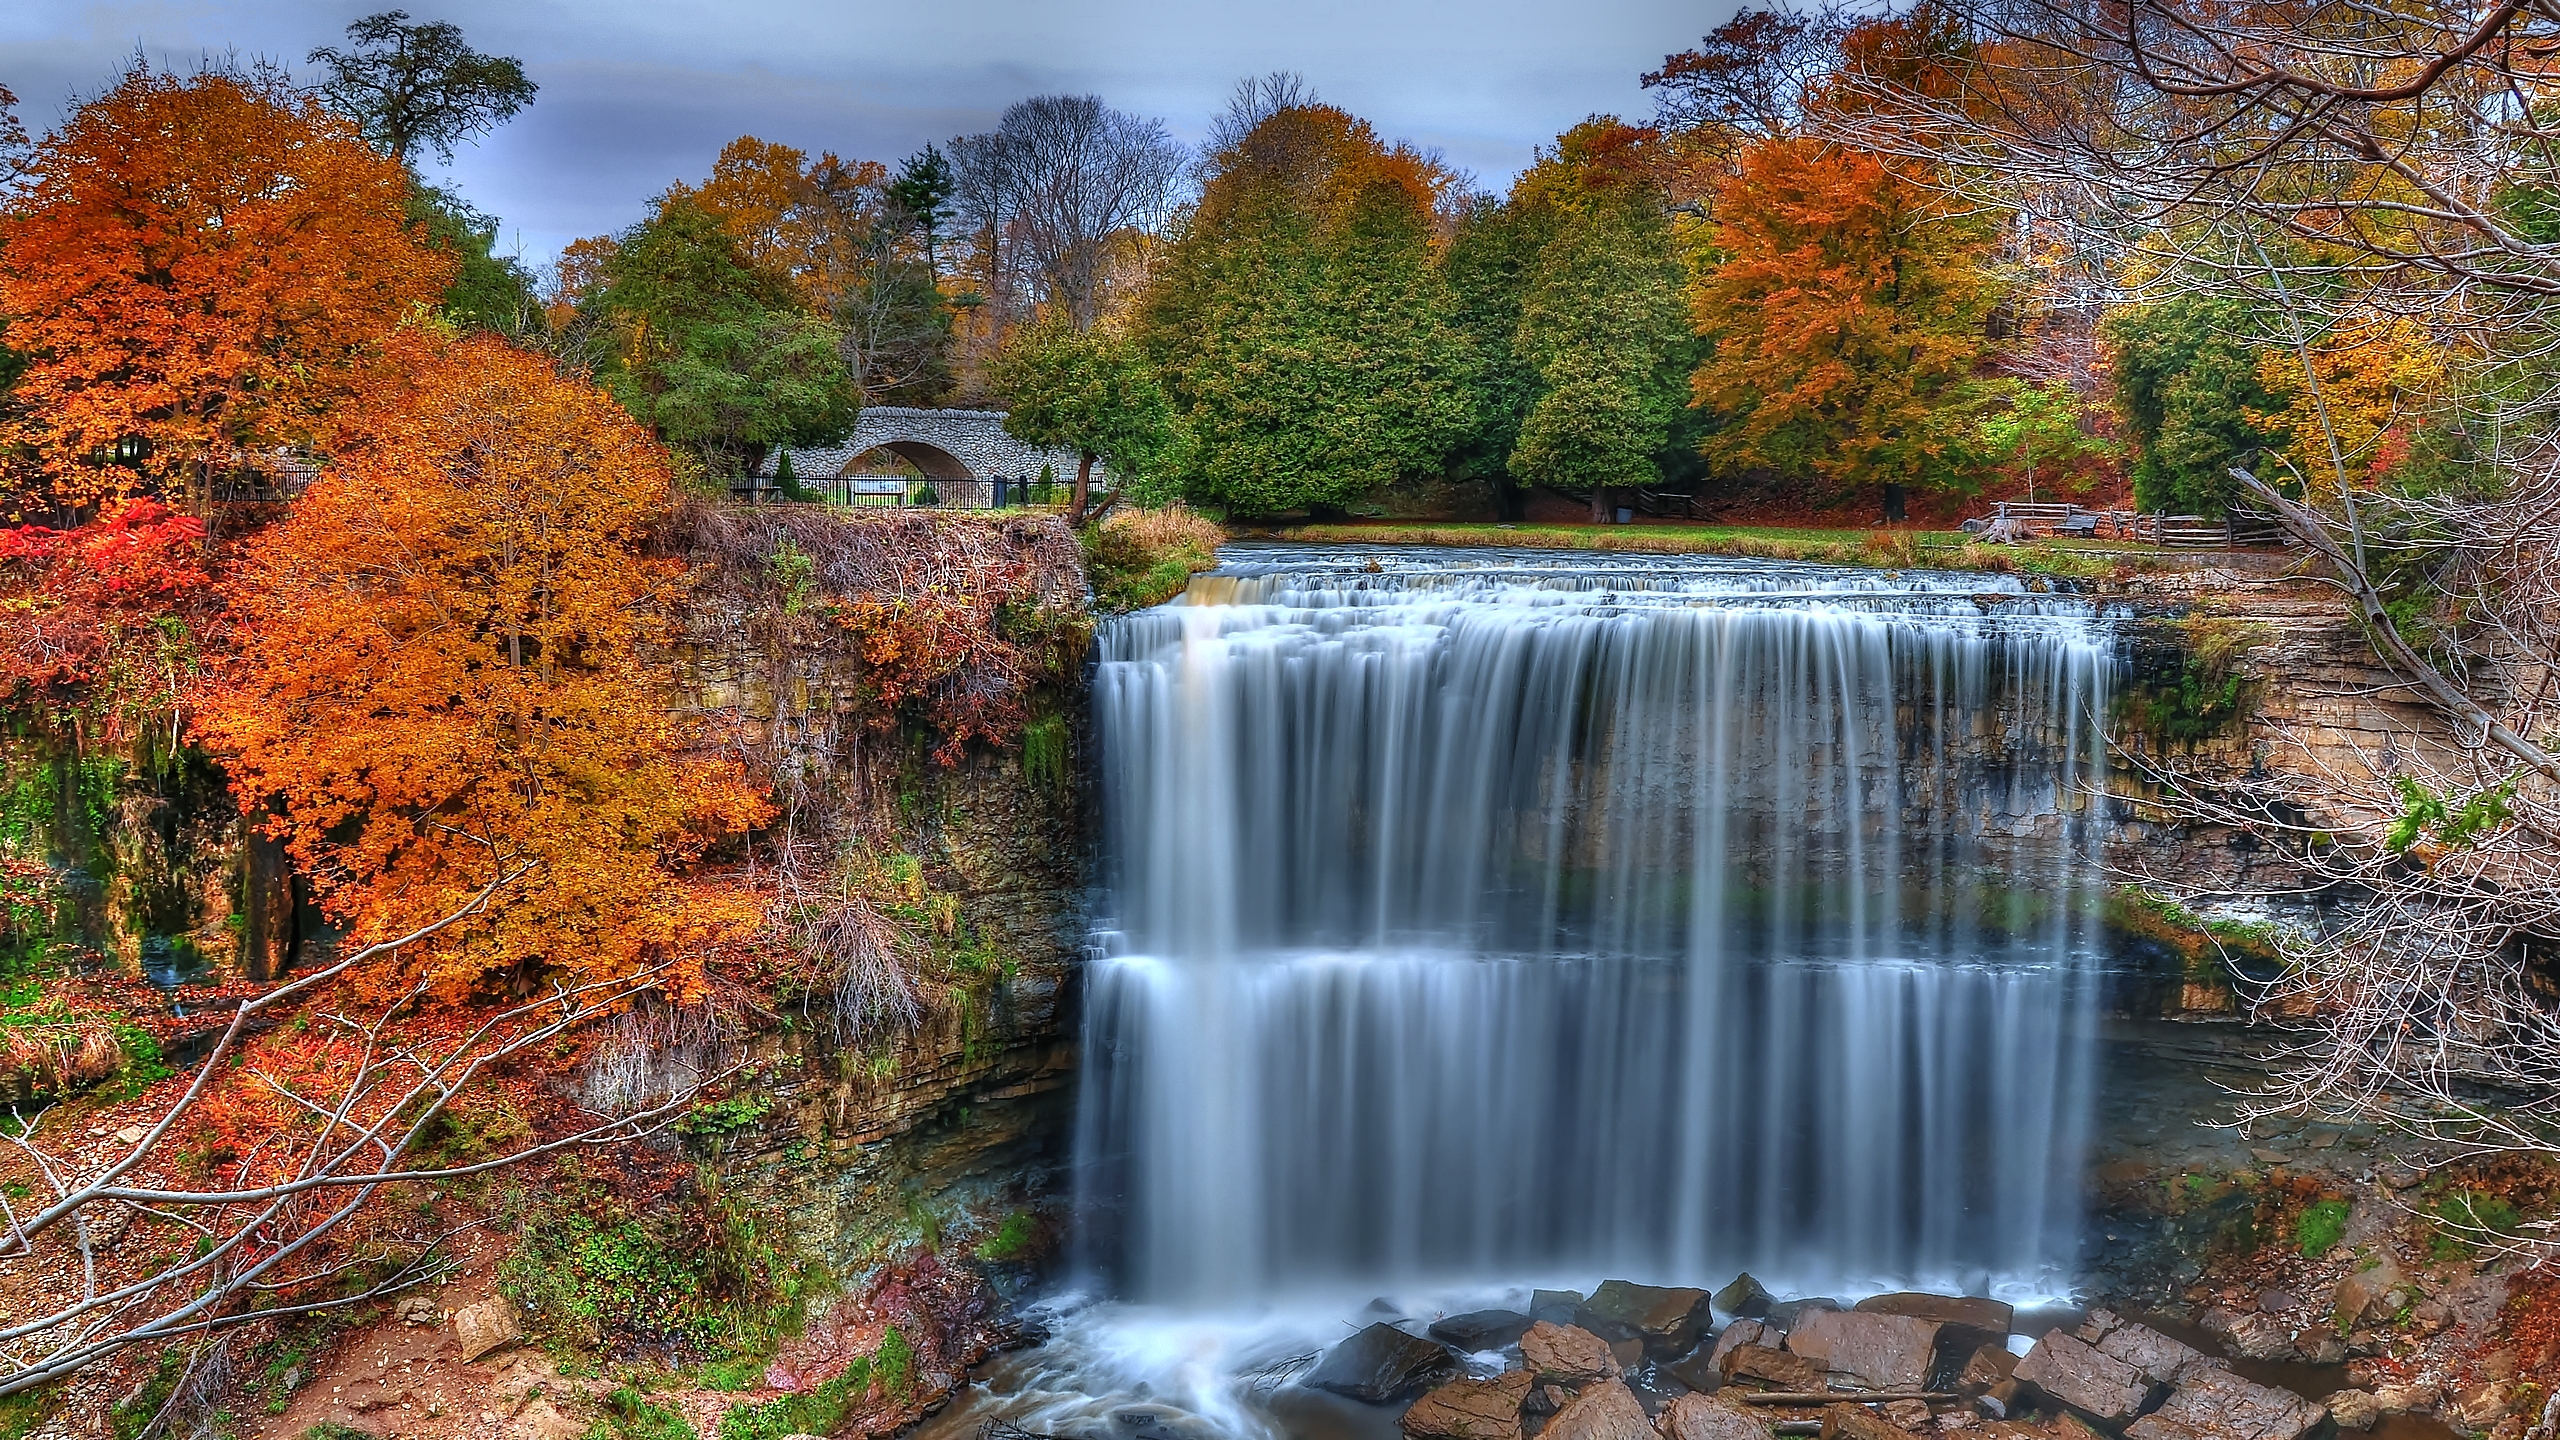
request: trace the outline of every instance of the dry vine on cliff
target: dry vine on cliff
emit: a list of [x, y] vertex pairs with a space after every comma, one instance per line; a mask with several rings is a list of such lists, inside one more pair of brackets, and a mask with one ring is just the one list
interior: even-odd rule
[[720, 716], [741, 757], [771, 784], [779, 815], [755, 851], [771, 885], [767, 930], [785, 941], [783, 987], [820, 1001], [840, 1039], [914, 1024], [922, 1009], [918, 978], [933, 938], [917, 928], [951, 925], [952, 916], [934, 910], [911, 866], [900, 865], [893, 777], [914, 755], [906, 737], [923, 734], [930, 764], [949, 769], [976, 752], [1017, 745], [1034, 726], [1062, 723], [1035, 713], [1041, 691], [1071, 678], [1087, 638], [1081, 562], [1074, 537], [1047, 517], [975, 518], [785, 506], [739, 507], [694, 502], [677, 531], [700, 576], [687, 641], [725, 664], [738, 689]]

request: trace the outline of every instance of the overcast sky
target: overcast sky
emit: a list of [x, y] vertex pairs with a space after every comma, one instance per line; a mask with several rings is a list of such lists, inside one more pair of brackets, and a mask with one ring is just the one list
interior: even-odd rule
[[[1226, 0], [564, 0], [405, 0], [413, 18], [455, 21], [477, 49], [519, 57], [542, 90], [534, 105], [491, 137], [458, 152], [449, 179], [506, 225], [502, 244], [539, 263], [570, 239], [627, 225], [668, 181], [705, 175], [720, 146], [740, 133], [892, 163], [928, 141], [988, 128], [1005, 104], [1040, 92], [1095, 92], [1119, 108], [1162, 118], [1181, 139], [1196, 142], [1238, 78], [1279, 68], [1301, 72], [1322, 98], [1369, 118], [1384, 135], [1436, 148], [1495, 187], [1529, 161], [1533, 147], [1589, 113], [1651, 114], [1637, 77], [1732, 13], [1731, 0]], [[190, 66], [206, 52], [285, 60], [302, 76], [310, 49], [338, 41], [346, 22], [396, 0], [123, 0], [0, 0], [0, 79], [17, 93], [30, 131], [49, 129], [73, 97], [97, 92], [137, 48], [156, 62]]]

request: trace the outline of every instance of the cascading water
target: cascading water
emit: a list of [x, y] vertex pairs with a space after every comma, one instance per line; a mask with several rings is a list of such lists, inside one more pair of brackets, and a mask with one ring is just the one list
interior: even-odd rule
[[2091, 605], [1989, 577], [1858, 572], [1763, 563], [1295, 548], [1238, 551], [1178, 602], [1107, 626], [1094, 685], [1109, 920], [1089, 992], [1080, 1127], [1081, 1223], [1107, 1287], [1137, 1300], [1208, 1310], [1321, 1289], [1456, 1286], [1575, 1273], [1709, 1284], [1742, 1265], [1824, 1286], [2050, 1290], [2073, 1259], [2077, 1178], [2092, 1084], [2087, 1047], [2096, 888], [2089, 858], [2110, 642]]
[[1269, 1379], [1368, 1320], [1530, 1304], [1529, 1285], [1619, 1279], [1713, 1286], [1745, 1266], [1784, 1291], [1849, 1295], [1897, 1287], [2050, 1294], [2067, 1288], [2093, 1079], [2095, 841], [2110, 635], [2091, 605], [1992, 577], [1507, 552], [1239, 547], [1175, 603], [1105, 627], [1093, 692], [1105, 863], [1079, 1104], [1079, 1229], [1087, 1292], [1057, 1300], [1050, 1343], [999, 1364], [979, 1398], [929, 1423], [924, 1440], [963, 1440], [992, 1418], [1070, 1440], [1393, 1436], [1376, 1411]]

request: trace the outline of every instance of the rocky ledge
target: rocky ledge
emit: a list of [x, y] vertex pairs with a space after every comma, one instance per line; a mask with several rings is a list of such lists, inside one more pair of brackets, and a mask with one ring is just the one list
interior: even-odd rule
[[1413, 1440], [1766, 1440], [1782, 1435], [1819, 1435], [1825, 1440], [1911, 1440], [1966, 1432], [1967, 1440], [2302, 1440], [2327, 1426], [2368, 1430], [2381, 1412], [2373, 1395], [2347, 1390], [2316, 1400], [2241, 1376], [2230, 1359], [2104, 1309], [2022, 1338], [2011, 1306], [1989, 1299], [1909, 1293], [1874, 1296], [1849, 1306], [1827, 1298], [1778, 1299], [1746, 1274], [1719, 1291], [1608, 1281], [1592, 1293], [1537, 1291], [1527, 1313], [1502, 1310], [1375, 1322], [1321, 1355], [1297, 1383], [1381, 1407], [1401, 1407], [1400, 1428]]

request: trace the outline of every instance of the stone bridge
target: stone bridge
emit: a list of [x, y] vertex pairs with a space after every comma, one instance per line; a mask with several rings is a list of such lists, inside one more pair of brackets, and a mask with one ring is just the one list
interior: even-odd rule
[[[1034, 481], [1045, 463], [1060, 483], [1072, 483], [1079, 458], [1073, 450], [1029, 447], [1003, 430], [1004, 411], [877, 406], [861, 410], [854, 432], [845, 444], [832, 447], [791, 447], [796, 479], [809, 484], [871, 471], [862, 458], [876, 450], [889, 451], [935, 482], [988, 482], [998, 479]], [[782, 451], [778, 450], [767, 461], [763, 474], [771, 475]], [[1098, 486], [1104, 482], [1104, 465], [1097, 461], [1093, 475]]]

